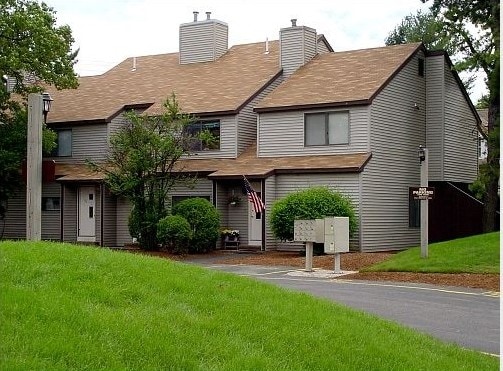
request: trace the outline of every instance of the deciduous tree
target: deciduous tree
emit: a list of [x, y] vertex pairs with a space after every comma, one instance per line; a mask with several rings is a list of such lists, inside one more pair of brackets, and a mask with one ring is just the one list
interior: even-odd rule
[[127, 198], [132, 203], [132, 210], [129, 224], [131, 235], [138, 238], [142, 249], [153, 250], [157, 248], [157, 223], [167, 214], [165, 203], [169, 191], [176, 182], [186, 181], [187, 177], [182, 176], [180, 172], [175, 172], [175, 166], [182, 156], [189, 154], [189, 144], [192, 137], [185, 128], [193, 121], [192, 117], [181, 112], [176, 97], [173, 95], [164, 102], [165, 113], [158, 116], [151, 116], [131, 111], [125, 114], [126, 123], [119, 131], [112, 135], [106, 161], [102, 163], [89, 162], [92, 168], [105, 174], [105, 183], [114, 194]]
[[[26, 154], [26, 125], [27, 121], [26, 98], [28, 93], [42, 91], [45, 84], [53, 85], [59, 89], [66, 88], [74, 88], [79, 84], [73, 69], [77, 52], [71, 50], [73, 41], [70, 26], [56, 26], [56, 12], [46, 4], [31, 0], [0, 0], [0, 176], [0, 220], [5, 217], [7, 202], [15, 190], [19, 189], [21, 183], [20, 172], [22, 162]], [[44, 130], [44, 148], [47, 152], [54, 144], [54, 134]], [[12, 89], [6, 89], [12, 85]]]

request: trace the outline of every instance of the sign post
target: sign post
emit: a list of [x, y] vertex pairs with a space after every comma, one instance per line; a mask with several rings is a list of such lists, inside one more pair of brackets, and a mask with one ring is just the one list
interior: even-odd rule
[[434, 194], [434, 189], [428, 186], [428, 149], [421, 146], [419, 148], [418, 155], [420, 162], [420, 187], [412, 190], [412, 194], [415, 199], [419, 199], [421, 204], [420, 210], [421, 214], [420, 218], [421, 240], [421, 258], [428, 258], [428, 205], [429, 199], [432, 199]]

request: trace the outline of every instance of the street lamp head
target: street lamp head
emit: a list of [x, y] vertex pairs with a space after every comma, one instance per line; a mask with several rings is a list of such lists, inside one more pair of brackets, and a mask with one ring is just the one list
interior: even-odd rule
[[42, 94], [43, 104], [43, 108], [44, 122], [46, 121], [48, 112], [50, 112], [51, 104], [53, 100], [50, 95], [49, 93], [45, 92]]
[[425, 161], [426, 156], [425, 151], [425, 149], [421, 144], [418, 149], [418, 157], [420, 161], [420, 163], [424, 161]]

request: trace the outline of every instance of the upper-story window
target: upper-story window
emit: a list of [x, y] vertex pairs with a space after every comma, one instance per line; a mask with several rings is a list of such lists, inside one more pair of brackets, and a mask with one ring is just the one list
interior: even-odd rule
[[340, 111], [338, 112], [333, 112], [313, 113], [305, 114], [304, 118], [305, 124], [305, 146], [328, 145], [345, 144], [349, 143], [349, 111]]
[[72, 156], [72, 129], [63, 129], [61, 130], [56, 130], [57, 135], [56, 142], [56, 146], [51, 153], [51, 156], [56, 157]]
[[190, 142], [190, 151], [216, 150], [220, 149], [220, 120], [213, 120], [211, 121], [201, 121], [191, 124], [187, 128], [188, 132], [193, 137]]

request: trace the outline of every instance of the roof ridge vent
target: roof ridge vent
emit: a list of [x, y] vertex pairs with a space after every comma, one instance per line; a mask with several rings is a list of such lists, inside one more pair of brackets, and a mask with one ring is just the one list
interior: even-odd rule
[[204, 12], [206, 13], [207, 18], [205, 19], [210, 20], [211, 12], [209, 11]]
[[293, 18], [295, 19], [291, 19], [291, 21], [292, 27], [296, 27], [297, 26], [296, 22], [297, 24], [297, 19]]
[[196, 22], [197, 22], [197, 20], [199, 12], [197, 11], [193, 11], [194, 18], [193, 21]]

